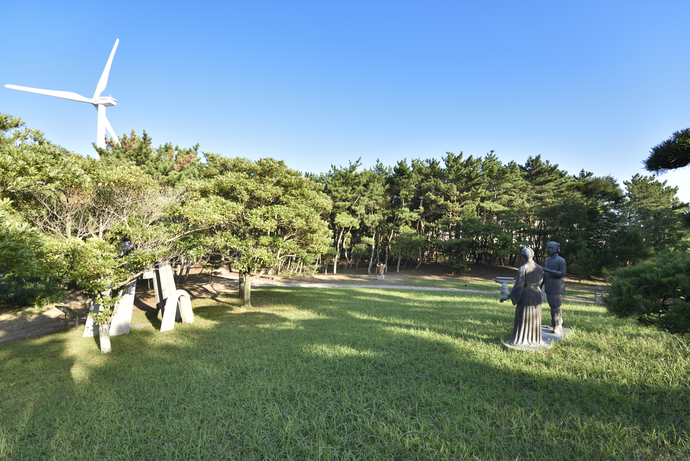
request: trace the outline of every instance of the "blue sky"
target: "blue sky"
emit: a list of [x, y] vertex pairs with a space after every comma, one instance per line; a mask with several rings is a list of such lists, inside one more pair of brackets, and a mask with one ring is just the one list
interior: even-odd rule
[[[105, 93], [118, 99], [117, 107], [108, 108], [107, 116], [117, 134], [146, 130], [156, 145], [170, 142], [184, 148], [199, 143], [201, 151], [252, 158], [273, 157], [298, 170], [319, 173], [361, 157], [364, 166], [372, 166], [378, 159], [392, 167], [399, 159], [441, 158], [447, 150], [481, 157], [492, 149], [502, 162], [521, 162], [539, 154], [574, 175], [582, 169], [624, 180], [644, 171], [641, 164], [652, 147], [690, 124], [690, 1], [582, 1], [578, 2], [450, 1], [349, 1], [155, 2], [31, 1], [3, 3], [1, 83], [75, 92], [91, 97], [116, 38], [120, 39]], [[92, 155], [96, 132], [96, 111], [89, 105], [7, 89], [0, 86], [0, 112], [20, 116], [31, 127], [44, 131], [50, 140], [78, 153]], [[679, 188], [679, 197], [690, 202], [690, 168], [660, 177]]]

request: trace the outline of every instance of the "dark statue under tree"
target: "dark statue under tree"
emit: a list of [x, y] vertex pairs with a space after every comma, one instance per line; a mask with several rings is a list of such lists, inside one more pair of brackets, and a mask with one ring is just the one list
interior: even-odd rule
[[524, 247], [521, 253], [526, 261], [518, 270], [515, 283], [510, 293], [500, 299], [500, 303], [510, 299], [516, 307], [514, 325], [511, 340], [505, 345], [523, 347], [540, 347], [544, 346], [541, 329], [541, 307], [542, 297], [540, 286], [544, 273], [543, 268], [533, 261], [534, 253], [530, 247]]
[[562, 298], [565, 292], [565, 283], [563, 279], [566, 275], [566, 262], [564, 258], [559, 255], [560, 249], [559, 243], [550, 240], [547, 245], [548, 258], [546, 259], [544, 269], [544, 277], [542, 285], [546, 293], [551, 312], [552, 323], [551, 325], [553, 333], [560, 334], [563, 332], [562, 323], [563, 325], [561, 306], [562, 302]]

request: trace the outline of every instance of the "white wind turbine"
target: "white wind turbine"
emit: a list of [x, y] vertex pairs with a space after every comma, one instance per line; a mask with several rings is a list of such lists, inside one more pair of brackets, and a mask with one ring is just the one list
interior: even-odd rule
[[98, 110], [97, 139], [96, 143], [98, 147], [105, 148], [105, 130], [107, 129], [110, 134], [115, 141], [119, 142], [118, 138], [106, 117], [105, 109], [109, 106], [116, 106], [117, 100], [111, 96], [102, 97], [101, 94], [106, 87], [113, 58], [120, 40], [117, 39], [108, 59], [107, 63], [98, 83], [93, 98], [88, 98], [72, 92], [39, 89], [14, 85], [6, 84], [5, 87], [17, 90], [47, 95], [79, 102], [90, 103]]

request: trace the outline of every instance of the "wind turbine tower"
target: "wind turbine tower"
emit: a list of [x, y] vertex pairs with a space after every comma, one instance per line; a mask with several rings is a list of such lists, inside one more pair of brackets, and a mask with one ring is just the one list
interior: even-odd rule
[[119, 39], [117, 39], [108, 59], [107, 63], [98, 83], [94, 94], [92, 98], [88, 98], [72, 92], [39, 89], [7, 84], [6, 83], [5, 87], [12, 89], [57, 97], [74, 101], [88, 103], [92, 104], [97, 110], [98, 114], [97, 133], [97, 139], [96, 143], [99, 148], [106, 148], [105, 135], [106, 129], [115, 141], [120, 141], [106, 117], [106, 107], [117, 105], [117, 100], [111, 96], [100, 96], [107, 84], [109, 74], [111, 66], [117, 47], [119, 43]]

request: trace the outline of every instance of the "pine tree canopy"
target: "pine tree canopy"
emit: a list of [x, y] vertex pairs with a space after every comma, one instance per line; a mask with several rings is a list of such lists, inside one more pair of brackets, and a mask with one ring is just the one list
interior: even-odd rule
[[668, 139], [651, 149], [650, 156], [643, 162], [647, 171], [659, 173], [663, 173], [667, 171], [685, 167], [690, 163], [690, 127], [676, 132]]

